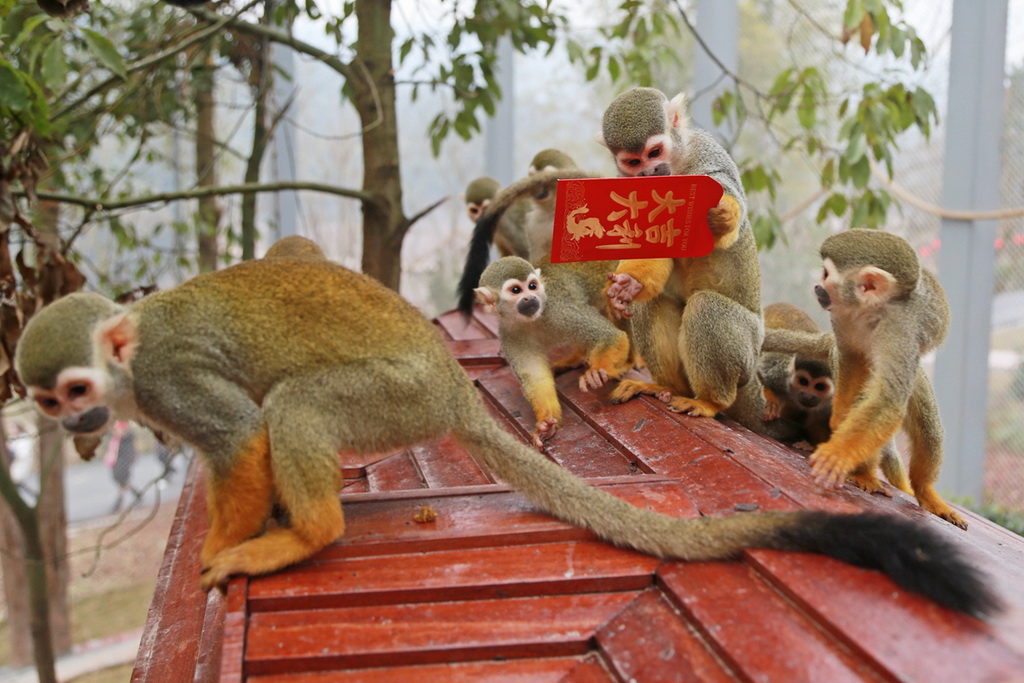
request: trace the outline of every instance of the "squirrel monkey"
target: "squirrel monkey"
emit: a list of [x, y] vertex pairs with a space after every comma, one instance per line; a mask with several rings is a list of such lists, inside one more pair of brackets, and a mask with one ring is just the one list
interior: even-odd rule
[[616, 316], [632, 317], [634, 340], [651, 373], [654, 384], [631, 380], [621, 381], [612, 394], [612, 401], [623, 402], [641, 393], [657, 395], [671, 410], [696, 416], [712, 416], [723, 412], [753, 431], [772, 434], [775, 426], [762, 420], [764, 399], [756, 372], [763, 335], [759, 264], [738, 170], [728, 153], [706, 131], [690, 127], [682, 94], [669, 101], [664, 94], [654, 88], [633, 88], [618, 96], [603, 114], [603, 141], [615, 159], [621, 176], [686, 174], [709, 175], [721, 184], [725, 192], [719, 204], [708, 211], [707, 219], [715, 239], [712, 253], [698, 258], [623, 260], [612, 275], [606, 291], [611, 311]]
[[930, 381], [920, 367], [920, 357], [942, 343], [949, 327], [949, 306], [936, 276], [921, 267], [915, 250], [903, 238], [879, 230], [851, 229], [826, 238], [820, 251], [824, 264], [822, 279], [814, 288], [820, 305], [831, 314], [832, 335], [810, 335], [772, 330], [765, 341], [766, 350], [789, 350], [831, 359], [836, 385], [830, 424], [832, 436], [814, 450], [810, 457], [813, 473], [825, 484], [838, 485], [848, 478], [868, 492], [881, 489], [876, 474], [880, 459], [888, 477], [885, 461], [893, 437], [902, 425], [910, 440], [909, 486], [890, 480], [895, 485], [915, 495], [921, 507], [963, 529], [968, 523], [933, 488], [941, 466], [943, 432]]
[[[887, 572], [906, 589], [918, 591], [951, 608], [979, 616], [995, 611], [999, 605], [985, 578], [940, 532], [912, 520], [867, 513], [849, 515], [804, 511], [680, 519], [642, 509], [592, 487], [505, 431], [490, 415], [474, 385], [432, 325], [416, 308], [375, 280], [325, 260], [265, 257], [208, 273], [124, 307], [91, 292], [69, 295], [43, 308], [28, 322], [15, 353], [15, 366], [37, 408], [75, 435], [101, 435], [117, 418], [130, 417], [195, 446], [208, 473], [209, 530], [201, 553], [203, 587], [219, 586], [234, 574], [265, 574], [306, 559], [344, 533], [337, 450], [372, 454], [451, 434], [495, 473], [553, 516], [590, 529], [612, 543], [662, 557], [696, 560], [735, 558], [746, 548], [759, 547], [822, 553]], [[266, 525], [276, 503], [288, 514], [281, 525]]]
[[[579, 386], [582, 391], [597, 390], [610, 379], [617, 379], [632, 367], [630, 360], [630, 343], [626, 332], [616, 326], [603, 312], [603, 286], [617, 262], [604, 261], [556, 264], [542, 260], [537, 268], [524, 259], [511, 256], [493, 261], [485, 270], [475, 294], [482, 303], [495, 309], [498, 315], [501, 348], [533, 409], [536, 421], [532, 436], [534, 446], [542, 448], [545, 440], [553, 436], [561, 422], [562, 414], [555, 387], [554, 374], [586, 363], [588, 368], [580, 377]], [[566, 345], [573, 347], [570, 356], [554, 363], [549, 362], [548, 352]]]
[[[766, 352], [761, 355], [758, 367], [758, 376], [762, 383], [766, 401], [764, 420], [782, 420], [798, 427], [798, 447], [807, 444], [812, 446], [827, 440], [830, 434], [829, 425], [833, 387], [831, 369], [825, 361], [796, 354]], [[766, 329], [786, 329], [820, 334], [820, 328], [806, 312], [797, 306], [782, 302], [767, 305], [763, 312]]]
[[[530, 254], [528, 239], [526, 232], [526, 216], [530, 207], [529, 200], [522, 199], [512, 204], [499, 219], [493, 234], [493, 242], [501, 256], [518, 256], [526, 258]], [[475, 223], [501, 190], [500, 182], [490, 177], [480, 177], [473, 180], [467, 185], [463, 197], [469, 218]]]
[[528, 205], [524, 220], [524, 227], [530, 255], [523, 257], [533, 264], [550, 255], [557, 181], [564, 178], [586, 178], [590, 176], [580, 171], [570, 156], [556, 149], [544, 149], [533, 157], [527, 177], [501, 190], [488, 205], [477, 221], [470, 241], [462, 276], [458, 285], [458, 309], [465, 315], [470, 315], [476, 296], [475, 291], [481, 276], [489, 261], [491, 244], [494, 239], [497, 228], [507, 212], [514, 210], [524, 202]]
[[[831, 334], [824, 334], [810, 316], [799, 307], [786, 303], [773, 303], [763, 309], [767, 336], [775, 334], [772, 330], [788, 330], [812, 334], [827, 342], [830, 351], [819, 358], [797, 353], [762, 352], [758, 371], [766, 397], [765, 419], [782, 419], [797, 424], [796, 438], [800, 440], [794, 446], [813, 452], [815, 446], [828, 441], [831, 435], [832, 398], [834, 394], [833, 369], [829, 362], [834, 338]], [[881, 468], [890, 484], [909, 494], [913, 494], [905, 469], [894, 444], [891, 440], [883, 448], [881, 455]], [[859, 471], [851, 476], [865, 491], [890, 496], [889, 492], [881, 486], [876, 477], [869, 477], [859, 480]]]

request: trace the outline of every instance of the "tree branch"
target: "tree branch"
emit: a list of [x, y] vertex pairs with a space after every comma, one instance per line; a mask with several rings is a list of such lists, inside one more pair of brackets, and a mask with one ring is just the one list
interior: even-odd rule
[[215, 12], [201, 7], [195, 7], [188, 10], [191, 14], [209, 23], [218, 23], [224, 20], [233, 29], [259, 37], [264, 37], [280, 44], [286, 45], [299, 52], [312, 57], [334, 70], [348, 80], [354, 79], [356, 75], [350, 65], [346, 63], [339, 58], [313, 45], [300, 40], [286, 32], [272, 27], [253, 23], [239, 19], [237, 15], [226, 17]]
[[[188, 38], [166, 50], [152, 55], [126, 66], [125, 72], [129, 74], [147, 68], [183, 51], [192, 45], [212, 36], [242, 13], [257, 4], [261, 0], [251, 0], [231, 16], [218, 16], [213, 25], [194, 33]], [[120, 76], [114, 75], [99, 83], [77, 99], [61, 108], [51, 116], [51, 120], [55, 120], [65, 115], [76, 108], [89, 99], [122, 80]]]
[[[288, 190], [306, 190], [347, 197], [365, 202], [375, 201], [374, 195], [358, 190], [343, 188], [322, 183], [295, 181], [283, 181], [272, 183], [254, 183], [226, 186], [219, 186], [195, 188], [188, 190], [161, 193], [118, 200], [106, 200], [52, 193], [38, 192], [37, 198], [80, 206], [94, 212], [111, 211], [142, 206], [150, 204], [224, 195], [281, 191]], [[13, 193], [18, 196], [24, 196], [23, 191]]]

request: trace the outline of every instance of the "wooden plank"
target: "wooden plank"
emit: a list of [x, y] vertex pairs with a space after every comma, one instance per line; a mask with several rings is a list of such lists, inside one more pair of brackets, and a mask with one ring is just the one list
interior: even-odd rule
[[682, 618], [656, 589], [647, 591], [598, 631], [597, 642], [614, 673], [623, 681], [688, 681], [725, 682], [734, 680], [728, 671], [695, 631]]
[[717, 515], [738, 510], [749, 512], [753, 511], [792, 510], [798, 507], [778, 486], [773, 486], [741, 466], [724, 454], [714, 454], [697, 459], [680, 468], [676, 476], [700, 511], [706, 515]]
[[[497, 488], [486, 488], [472, 495], [450, 495], [432, 496], [430, 491], [404, 497], [359, 499], [354, 495], [345, 502], [346, 532], [344, 538], [322, 550], [317, 559], [495, 546], [593, 539], [591, 532], [561, 522], [533, 506], [522, 495]], [[635, 505], [683, 518], [696, 518], [699, 514], [682, 488], [674, 482], [659, 479], [644, 481], [637, 477], [636, 483], [599, 486], [605, 491]], [[437, 520], [427, 524], [417, 524], [411, 518], [422, 505], [430, 505], [437, 513]]]
[[873, 673], [869, 667], [848, 653], [814, 624], [809, 622], [748, 566], [739, 562], [666, 563], [659, 571], [659, 579], [666, 591], [739, 678], [751, 680], [855, 682], [871, 678]]
[[1024, 656], [1001, 642], [991, 626], [971, 617], [945, 609], [922, 597], [902, 590], [879, 572], [859, 568], [828, 558], [803, 554], [759, 550], [748, 553], [750, 562], [803, 610], [857, 655], [891, 678], [902, 680], [948, 680], [952, 672], [969, 673], [971, 681], [1017, 681], [1024, 670]]
[[404, 664], [425, 664], [499, 658], [528, 658], [579, 655], [585, 653], [596, 630], [637, 597], [635, 592], [592, 594], [329, 609], [306, 612], [262, 613], [251, 616], [246, 656], [246, 672], [261, 675], [340, 668], [377, 667], [400, 662]]
[[408, 451], [403, 451], [366, 467], [366, 477], [370, 491], [390, 491], [426, 488], [426, 484], [414, 460]]
[[[563, 410], [563, 423], [558, 432], [546, 445], [545, 452], [550, 458], [576, 475], [585, 478], [626, 475], [637, 470], [630, 459], [592, 429], [573, 410]], [[515, 420], [523, 433], [531, 433], [535, 423], [535, 416], [516, 378], [509, 368], [489, 373], [478, 380], [477, 384], [509, 417]]]
[[678, 424], [670, 418], [668, 412], [657, 402], [639, 399], [632, 400], [622, 404], [612, 404], [608, 399], [608, 391], [592, 392], [583, 392], [560, 379], [563, 396], [598, 434], [641, 463], [645, 471], [662, 473], [667, 469], [661, 465], [666, 462], [671, 467], [721, 450], [687, 430], [679, 428]]
[[432, 488], [441, 488], [461, 486], [476, 486], [494, 483], [493, 477], [486, 473], [471, 455], [452, 437], [446, 437], [441, 439], [418, 445], [409, 450], [427, 487]]
[[[188, 681], [193, 679], [197, 663], [198, 647], [203, 637], [204, 617], [207, 606], [207, 594], [199, 588], [200, 566], [199, 554], [206, 531], [205, 476], [196, 458], [192, 460], [179, 501], [144, 630], [131, 679], [133, 683], [162, 683], [168, 680]], [[212, 629], [220, 628], [218, 624], [211, 624]], [[217, 640], [216, 632], [208, 635]]]
[[252, 612], [312, 609], [452, 600], [474, 600], [605, 591], [637, 590], [650, 585], [660, 561], [650, 556], [617, 548], [601, 542], [571, 542], [529, 545], [348, 558], [337, 561], [301, 565], [287, 572], [253, 579], [249, 589], [249, 607]]
[[446, 345], [449, 350], [458, 360], [463, 367], [478, 366], [486, 366], [499, 367], [507, 364], [501, 353], [500, 343], [498, 339], [475, 339], [469, 340], [447, 341]]
[[497, 317], [492, 313], [485, 313], [479, 306], [474, 312], [473, 317], [468, 321], [463, 318], [462, 314], [457, 311], [451, 311], [441, 314], [433, 321], [445, 339], [458, 341], [463, 340], [486, 339], [497, 338]]
[[[482, 681], [500, 681], [504, 683], [584, 683], [588, 681], [609, 681], [609, 677], [592, 657], [554, 657], [538, 659], [520, 659], [513, 661], [484, 661], [464, 663], [340, 670], [298, 674], [248, 677], [249, 683], [436, 683], [440, 681], [447, 683], [474, 683]], [[581, 672], [586, 672], [588, 678], [580, 678]]]
[[244, 656], [246, 648], [249, 608], [247, 604], [249, 577], [238, 576], [230, 580], [224, 601], [224, 631], [219, 679], [212, 679], [222, 683], [244, 683]]
[[198, 650], [196, 666], [193, 678], [193, 683], [229, 683], [220, 674], [222, 667], [223, 646], [225, 641], [233, 637], [230, 629], [226, 627], [225, 617], [228, 603], [219, 591], [213, 590], [208, 593]]

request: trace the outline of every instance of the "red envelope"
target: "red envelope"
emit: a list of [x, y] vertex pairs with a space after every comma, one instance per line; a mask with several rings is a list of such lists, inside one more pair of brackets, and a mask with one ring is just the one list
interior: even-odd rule
[[552, 263], [623, 259], [698, 257], [706, 255], [713, 250], [713, 237], [707, 224], [707, 211], [718, 204], [723, 194], [722, 186], [709, 176], [697, 175], [662, 176], [558, 180], [551, 257]]

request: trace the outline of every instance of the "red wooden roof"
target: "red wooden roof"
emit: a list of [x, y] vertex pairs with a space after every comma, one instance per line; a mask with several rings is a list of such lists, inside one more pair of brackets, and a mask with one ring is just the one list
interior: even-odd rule
[[[558, 378], [566, 422], [547, 450], [556, 463], [634, 503], [680, 517], [735, 514], [752, 509], [882, 510], [913, 517], [950, 537], [991, 574], [1009, 609], [989, 624], [945, 609], [899, 589], [886, 576], [815, 555], [756, 550], [733, 562], [667, 562], [595, 541], [589, 533], [552, 519], [496, 480], [450, 438], [402, 451], [344, 462], [346, 535], [309, 561], [270, 576], [232, 579], [225, 596], [198, 590], [198, 557], [206, 527], [204, 477], [195, 467], [182, 495], [132, 681], [295, 681], [628, 681], [705, 680], [838, 681], [855, 680], [1024, 681], [1024, 539], [969, 513], [970, 529], [965, 532], [921, 511], [908, 496], [870, 496], [849, 486], [837, 491], [822, 490], [809, 476], [805, 456], [729, 422], [676, 415], [644, 397], [619, 406], [577, 389], [575, 372]], [[436, 321], [499, 421], [526, 439], [533, 415], [499, 353], [493, 318], [478, 314], [467, 328], [455, 313]], [[412, 519], [422, 505], [436, 510], [436, 521], [419, 524]]]

